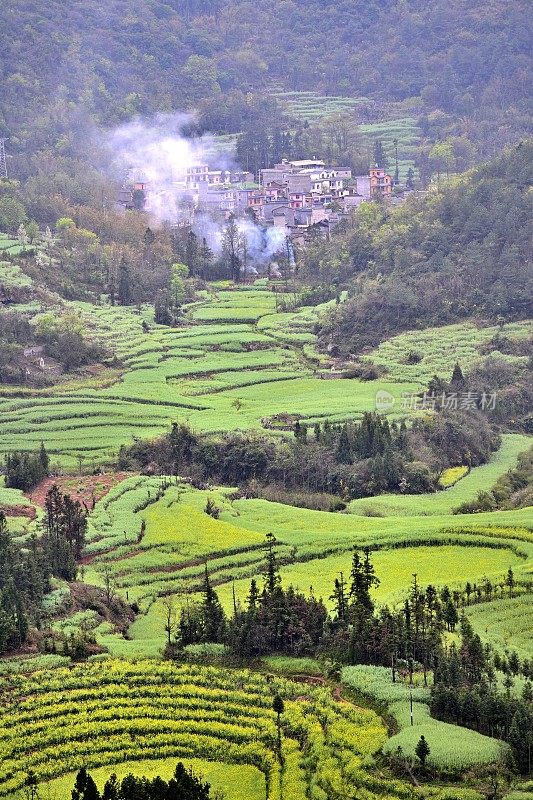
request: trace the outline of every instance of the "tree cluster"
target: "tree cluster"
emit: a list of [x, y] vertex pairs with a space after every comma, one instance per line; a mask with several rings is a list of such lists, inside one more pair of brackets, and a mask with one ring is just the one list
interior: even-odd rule
[[50, 460], [43, 442], [38, 453], [24, 452], [12, 452], [7, 454], [5, 458], [5, 484], [7, 488], [12, 488], [27, 491], [34, 487], [44, 478], [48, 476]]
[[228, 433], [221, 437], [200, 437], [183, 424], [174, 424], [168, 435], [152, 442], [140, 441], [120, 451], [119, 468], [157, 471], [162, 474], [187, 475], [201, 481], [211, 480], [227, 485], [240, 485], [248, 495], [261, 494], [267, 487], [279, 487], [280, 492], [325, 493], [345, 501], [391, 491], [418, 493], [436, 491], [439, 472], [449, 465], [477, 465], [485, 462], [499, 442], [484, 418], [462, 412], [437, 414], [432, 418], [415, 423], [410, 429], [375, 413], [366, 412], [359, 423], [332, 424], [327, 421], [310, 427], [296, 420], [293, 426], [293, 435], [276, 442], [269, 436], [253, 433]]
[[191, 769], [187, 769], [182, 762], [178, 762], [173, 776], [168, 782], [159, 776], [150, 779], [129, 774], [120, 781], [114, 773], [109, 777], [100, 793], [94, 780], [88, 771], [83, 767], [77, 774], [74, 787], [71, 793], [71, 800], [209, 800], [214, 798], [210, 791], [210, 785], [194, 775]]
[[87, 511], [78, 500], [74, 500], [67, 494], [62, 494], [55, 483], [48, 492], [45, 501], [45, 532], [42, 538], [42, 545], [45, 552], [53, 574], [66, 580], [74, 580], [77, 573], [76, 561], [81, 557], [87, 528]]
[[41, 602], [44, 595], [49, 589], [49, 580], [51, 571], [44, 554], [36, 539], [32, 539], [28, 548], [22, 548], [14, 543], [8, 529], [4, 512], [0, 510], [0, 655], [24, 645], [31, 624], [40, 624], [41, 616]]
[[[442, 653], [435, 666], [431, 705], [432, 714], [438, 718], [468, 727], [506, 741], [511, 747], [516, 767], [522, 773], [529, 773], [532, 767], [533, 729], [533, 692], [530, 682], [525, 683], [521, 697], [511, 694], [513, 683], [513, 666], [518, 672], [518, 665], [512, 660], [510, 664], [502, 665], [501, 659], [496, 660], [489, 648], [484, 648], [478, 635], [473, 632], [468, 620], [463, 618], [461, 625], [461, 645], [459, 649], [454, 646]], [[504, 683], [505, 691], [500, 691], [496, 679], [495, 665], [506, 667]]]

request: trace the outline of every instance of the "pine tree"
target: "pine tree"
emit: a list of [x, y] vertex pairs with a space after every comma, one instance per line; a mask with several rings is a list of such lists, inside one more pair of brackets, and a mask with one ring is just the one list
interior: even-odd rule
[[39, 455], [39, 459], [44, 475], [48, 475], [49, 469], [49, 461], [50, 463], [49, 457], [42, 440], [41, 443]]
[[218, 595], [212, 587], [210, 582], [208, 570], [206, 562], [204, 578], [202, 589], [203, 598], [201, 606], [202, 626], [202, 640], [205, 642], [216, 642], [220, 641], [225, 627], [225, 616]]
[[185, 249], [185, 262], [189, 270], [189, 274], [193, 277], [196, 273], [199, 259], [199, 253], [198, 240], [194, 232], [190, 230], [187, 235]]
[[337, 462], [346, 464], [351, 463], [351, 450], [347, 426], [343, 424], [340, 434], [335, 455]]
[[334, 588], [333, 593], [330, 597], [334, 604], [335, 614], [338, 622], [345, 624], [347, 617], [346, 587], [343, 575], [344, 574], [340, 573], [340, 578], [336, 578], [334, 582]]
[[284, 702], [280, 695], [276, 694], [273, 698], [272, 707], [277, 716], [276, 725], [277, 723], [278, 745], [278, 756], [281, 761], [281, 723], [280, 719], [281, 715], [284, 711]]
[[241, 265], [239, 256], [240, 242], [240, 233], [233, 213], [229, 218], [226, 227], [223, 232], [222, 239], [222, 246], [223, 254], [229, 267], [231, 276], [234, 282], [238, 284], [240, 277], [240, 271]]
[[374, 142], [373, 151], [373, 160], [375, 165], [380, 168], [387, 169], [388, 164], [384, 149], [382, 140], [379, 139]]
[[455, 392], [460, 392], [465, 390], [466, 386], [466, 382], [462, 371], [460, 366], [458, 362], [455, 364], [450, 382], [450, 388]]
[[201, 246], [198, 255], [199, 269], [200, 275], [203, 279], [207, 280], [209, 276], [209, 269], [213, 260], [213, 252], [208, 246], [206, 238], [203, 238]]
[[513, 591], [515, 584], [514, 575], [513, 571], [511, 567], [509, 567], [506, 578], [505, 582], [509, 592], [509, 597], [512, 598], [513, 596]]
[[419, 740], [415, 748], [415, 752], [421, 763], [423, 768], [425, 768], [427, 758], [430, 753], [430, 749], [428, 744], [424, 736], [422, 735]]
[[251, 579], [250, 588], [247, 599], [247, 610], [250, 612], [254, 612], [257, 610], [259, 599], [259, 592], [256, 581], [255, 579]]

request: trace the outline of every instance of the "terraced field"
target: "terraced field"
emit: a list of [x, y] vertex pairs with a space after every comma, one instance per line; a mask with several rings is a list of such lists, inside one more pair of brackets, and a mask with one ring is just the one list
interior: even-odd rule
[[395, 150], [394, 141], [396, 138], [398, 145], [398, 158], [400, 182], [405, 181], [408, 169], [412, 168], [416, 175], [415, 164], [414, 160], [420, 140], [420, 131], [416, 119], [412, 117], [405, 117], [377, 123], [359, 125], [359, 131], [372, 143], [377, 140], [381, 140], [388, 160], [388, 170], [393, 175], [395, 167]]
[[[315, 351], [314, 325], [325, 307], [306, 308], [290, 313], [275, 311], [275, 296], [264, 284], [232, 290], [221, 284], [203, 299], [189, 307], [185, 326], [171, 329], [153, 324], [152, 310], [74, 304], [97, 335], [113, 348], [124, 366], [120, 378], [116, 371], [43, 390], [4, 388], [0, 403], [0, 453], [15, 449], [35, 449], [43, 441], [51, 454], [66, 467], [77, 468], [79, 458], [87, 469], [112, 460], [121, 445], [131, 443], [134, 438], [150, 438], [165, 432], [173, 421], [188, 421], [196, 432], [209, 432], [261, 428], [263, 419], [282, 412], [301, 414], [306, 421], [353, 419], [374, 408], [376, 391], [385, 390], [396, 398], [394, 413], [403, 416], [401, 395], [419, 391], [435, 371], [448, 374], [451, 364], [438, 354], [443, 336], [457, 343], [457, 355], [471, 360], [477, 346], [491, 338], [495, 330], [456, 326], [395, 338], [370, 355], [390, 370], [383, 380], [362, 382], [356, 379], [337, 381], [322, 380], [314, 373], [324, 359]], [[417, 347], [427, 354], [414, 369], [403, 364], [416, 335], [421, 337]], [[509, 333], [525, 336], [527, 326], [515, 325]], [[143, 320], [150, 325], [147, 333], [142, 327]]]
[[[151, 438], [167, 430], [173, 420], [188, 421], [196, 431], [210, 432], [261, 427], [261, 418], [285, 411], [304, 414], [309, 420], [352, 417], [374, 407], [375, 385], [349, 380], [335, 386], [314, 377], [309, 356], [313, 354], [313, 326], [322, 308], [309, 309], [276, 319], [274, 294], [264, 287], [232, 291], [222, 288], [204, 302], [190, 307], [188, 325], [174, 330], [153, 325], [149, 311], [78, 304], [81, 312], [98, 335], [111, 344], [126, 367], [120, 381], [96, 389], [92, 378], [85, 388], [82, 381], [73, 387], [61, 386], [54, 390], [6, 392], [0, 402], [0, 451], [35, 448], [43, 440], [49, 452], [67, 466], [77, 465], [78, 455], [89, 467], [111, 459], [122, 444], [132, 443], [133, 437]], [[397, 386], [385, 381], [382, 388], [399, 393]], [[142, 320], [151, 322], [151, 330], [147, 334], [142, 327]]]
[[448, 514], [465, 502], [475, 499], [479, 491], [488, 490], [495, 484], [499, 477], [515, 466], [520, 454], [527, 451], [531, 445], [531, 437], [519, 434], [505, 434], [502, 438], [502, 445], [487, 464], [474, 468], [467, 475], [445, 490], [434, 494], [414, 495], [384, 494], [376, 497], [358, 499], [349, 503], [349, 508], [352, 513], [367, 515], [394, 516], [413, 516], [443, 514]]
[[311, 91], [278, 91], [271, 94], [289, 114], [303, 121], [316, 122], [325, 117], [340, 113], [348, 113], [367, 100], [367, 98], [353, 98], [341, 96], [323, 96]]
[[[366, 772], [374, 753], [381, 748], [387, 733], [375, 713], [333, 700], [328, 689], [306, 688], [302, 697], [302, 686], [282, 679], [267, 680], [263, 675], [240, 671], [225, 671], [206, 667], [180, 666], [167, 662], [103, 661], [0, 679], [3, 707], [0, 737], [0, 797], [17, 797], [29, 768], [43, 780], [71, 774], [80, 767], [108, 767], [108, 774], [119, 764], [130, 766], [151, 759], [154, 769], [168, 765], [168, 759], [192, 758], [224, 765], [244, 765], [243, 780], [248, 780], [254, 791], [246, 800], [276, 800], [281, 797], [302, 800], [310, 796], [321, 797], [335, 785], [345, 799], [359, 797], [362, 790], [369, 800], [385, 796], [395, 797], [395, 782], [377, 778]], [[277, 757], [277, 732], [271, 698], [278, 692], [285, 699], [285, 711], [281, 717], [283, 769]]]
[[[224, 797], [233, 800], [266, 800], [266, 788], [264, 776], [257, 767], [245, 764], [228, 764], [196, 758], [179, 758], [181, 762], [203, 780], [209, 782], [212, 792], [222, 792]], [[177, 758], [165, 758], [165, 759], [130, 761], [124, 763], [91, 769], [90, 773], [100, 790], [113, 771], [119, 780], [130, 774], [151, 779], [158, 776], [167, 781], [173, 776], [177, 762]], [[58, 799], [70, 797], [77, 773], [73, 772], [44, 784], [43, 791], [49, 797]]]
[[[260, 574], [263, 566], [265, 533], [272, 532], [276, 536], [284, 585], [294, 584], [307, 594], [311, 590], [328, 601], [334, 577], [341, 571], [348, 575], [353, 547], [368, 545], [378, 549], [373, 558], [382, 583], [374, 594], [378, 603], [394, 603], [400, 601], [416, 570], [420, 584], [463, 586], [468, 581], [501, 581], [511, 565], [518, 582], [529, 582], [533, 563], [533, 537], [529, 510], [462, 515], [435, 513], [428, 516], [363, 516], [312, 511], [260, 500], [232, 499], [232, 490], [223, 488], [200, 491], [183, 482], [161, 489], [160, 479], [132, 476], [113, 488], [97, 505], [91, 516], [84, 580], [103, 586], [103, 572], [110, 574], [122, 596], [139, 603], [142, 613], [130, 628], [128, 640], [114, 633], [108, 624], [98, 629], [98, 639], [116, 655], [158, 655], [164, 643], [164, 609], [157, 597], [174, 593], [178, 605], [201, 586], [205, 560], [226, 611], [231, 612], [233, 587], [238, 600], [245, 601], [251, 577]], [[204, 510], [208, 497], [222, 510], [218, 521], [206, 514]], [[141, 522], [145, 522], [145, 533], [141, 538]]]
[[533, 599], [530, 594], [517, 597], [504, 599], [477, 605], [467, 609], [467, 615], [474, 629], [484, 641], [489, 643], [500, 652], [516, 651], [520, 659], [530, 658], [532, 654], [532, 638], [531, 621], [533, 617]]

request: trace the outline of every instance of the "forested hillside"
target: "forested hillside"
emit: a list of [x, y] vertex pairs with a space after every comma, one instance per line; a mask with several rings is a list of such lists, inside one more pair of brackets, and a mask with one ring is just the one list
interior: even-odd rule
[[421, 115], [425, 136], [445, 132], [467, 136], [483, 155], [520, 136], [526, 126], [529, 23], [527, 2], [456, 0], [428, 4], [421, 0], [374, 2], [354, 1], [288, 0], [282, 3], [220, 0], [112, 0], [104, 5], [93, 0], [64, 3], [52, 0], [44, 6], [34, 0], [18, 0], [0, 7], [0, 81], [0, 134], [11, 137], [14, 150], [34, 149], [49, 145], [66, 154], [72, 146], [72, 132], [88, 120], [111, 126], [135, 114], [198, 108], [201, 126], [230, 132], [241, 130], [256, 119], [272, 121], [273, 101], [265, 101], [264, 95], [276, 89], [309, 90], [391, 102], [417, 98], [413, 107]]
[[530, 207], [529, 191], [533, 167], [533, 143], [523, 144], [452, 183], [392, 210], [374, 205], [358, 215], [354, 226], [308, 255], [307, 268], [316, 280], [325, 279], [352, 280], [351, 299], [337, 309], [322, 328], [322, 344], [338, 347], [343, 353], [358, 351], [398, 331], [446, 323], [477, 315], [492, 318], [520, 318], [529, 315], [532, 293]]

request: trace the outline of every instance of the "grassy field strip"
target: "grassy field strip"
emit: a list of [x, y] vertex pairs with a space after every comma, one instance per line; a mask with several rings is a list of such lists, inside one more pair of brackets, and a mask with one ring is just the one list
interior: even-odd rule
[[[167, 430], [173, 421], [187, 421], [197, 432], [214, 433], [240, 429], [262, 429], [262, 419], [283, 412], [301, 414], [310, 424], [328, 418], [335, 421], [359, 418], [363, 412], [374, 409], [376, 391], [385, 390], [397, 397], [395, 415], [402, 416], [401, 393], [418, 391], [424, 378], [436, 371], [450, 368], [441, 359], [443, 329], [449, 340], [468, 340], [468, 355], [491, 334], [456, 326], [424, 332], [423, 349], [427, 354], [414, 371], [401, 364], [412, 343], [397, 337], [372, 356], [385, 363], [390, 372], [384, 379], [365, 383], [357, 380], [326, 381], [313, 377], [313, 369], [325, 358], [315, 351], [314, 324], [328, 304], [275, 314], [275, 295], [263, 285], [231, 290], [222, 283], [199, 303], [191, 304], [189, 320], [183, 328], [170, 329], [153, 324], [151, 308], [94, 307], [86, 303], [72, 304], [102, 341], [111, 342], [126, 368], [119, 380], [111, 372], [98, 387], [93, 376], [53, 389], [25, 391], [23, 397], [8, 396], [0, 397], [0, 452], [38, 447], [42, 439], [54, 458], [70, 469], [77, 465], [79, 456], [90, 465], [109, 462], [121, 445], [131, 443], [134, 437], [153, 437]], [[518, 325], [508, 331], [520, 335], [526, 331]], [[143, 328], [143, 321], [149, 323], [148, 333]]]
[[503, 434], [501, 447], [492, 456], [488, 463], [472, 469], [469, 474], [450, 487], [434, 494], [418, 495], [406, 495], [390, 494], [354, 500], [349, 505], [350, 512], [359, 515], [378, 514], [382, 516], [407, 516], [436, 515], [450, 513], [463, 503], [474, 499], [480, 490], [489, 490], [496, 482], [498, 478], [516, 465], [519, 455], [528, 450], [532, 442], [531, 437], [520, 434]]
[[[497, 335], [514, 339], [526, 339], [533, 334], [533, 324], [530, 320], [501, 326], [477, 327], [469, 322], [428, 329], [421, 331], [412, 331], [398, 335], [387, 340], [364, 358], [386, 368], [388, 379], [402, 383], [415, 383], [426, 388], [430, 380], [436, 374], [446, 379], [450, 378], [456, 361], [464, 368], [470, 368], [473, 362], [482, 358], [478, 347], [490, 341]], [[418, 354], [421, 360], [413, 365], [406, 362], [410, 353]], [[496, 351], [497, 357], [506, 360], [525, 360], [521, 357], [506, 356]]]
[[416, 745], [422, 734], [430, 745], [431, 751], [428, 762], [440, 768], [463, 768], [479, 764], [500, 760], [505, 752], [503, 743], [472, 730], [432, 719], [427, 702], [430, 698], [429, 689], [421, 686], [412, 689], [414, 726], [410, 725], [410, 687], [400, 682], [393, 683], [389, 668], [359, 665], [346, 667], [342, 671], [342, 682], [348, 687], [387, 706], [387, 710], [396, 720], [401, 731], [388, 739], [383, 748], [384, 753], [391, 754], [400, 746], [406, 755], [413, 756]]
[[[234, 765], [198, 759], [180, 759], [188, 769], [192, 769], [194, 774], [209, 782], [212, 792], [217, 790], [223, 792], [225, 797], [235, 800], [266, 800], [265, 777], [256, 767], [244, 764]], [[178, 758], [173, 758], [132, 761], [124, 763], [113, 764], [91, 770], [91, 774], [100, 789], [112, 773], [116, 774], [119, 780], [130, 774], [152, 778], [159, 776], [166, 780], [172, 778]], [[60, 800], [69, 796], [75, 781], [76, 773], [67, 773], [61, 777], [45, 784], [44, 791], [53, 798]]]
[[[461, 585], [487, 577], [497, 582], [512, 565], [517, 581], [529, 579], [533, 562], [533, 535], [527, 528], [530, 518], [529, 509], [473, 515], [438, 515], [411, 517], [363, 517], [306, 510], [261, 500], [230, 500], [232, 489], [197, 490], [185, 484], [169, 486], [159, 498], [160, 479], [131, 476], [111, 489], [91, 513], [87, 551], [92, 560], [85, 568], [84, 579], [102, 586], [102, 570], [109, 570], [121, 594], [139, 603], [143, 613], [129, 629], [130, 642], [114, 634], [108, 625], [99, 629], [99, 641], [117, 655], [158, 655], [164, 639], [164, 627], [158, 595], [171, 593], [182, 598], [200, 587], [205, 559], [226, 610], [231, 610], [233, 580], [237, 598], [243, 602], [249, 589], [249, 579], [260, 575], [264, 560], [263, 542], [267, 531], [277, 536], [283, 583], [296, 585], [305, 592], [312, 590], [328, 602], [334, 577], [342, 570], [348, 575], [353, 546], [369, 545], [379, 549], [373, 554], [381, 584], [375, 596], [379, 603], [396, 603], [416, 570], [420, 583]], [[217, 521], [204, 512], [208, 497], [222, 510]], [[142, 520], [145, 524], [144, 537], [140, 538]]]
[[473, 606], [465, 611], [475, 631], [484, 641], [488, 642], [500, 651], [515, 650], [521, 658], [530, 658], [532, 654], [532, 639], [533, 595], [523, 595], [518, 597], [505, 599]]

